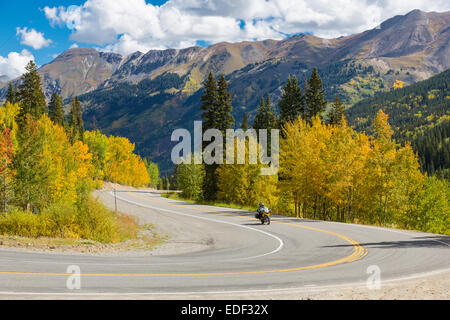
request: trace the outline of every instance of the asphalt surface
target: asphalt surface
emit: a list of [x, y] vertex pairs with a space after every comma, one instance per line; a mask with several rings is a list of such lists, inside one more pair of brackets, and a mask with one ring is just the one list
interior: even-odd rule
[[[428, 273], [450, 270], [450, 237], [375, 227], [273, 216], [271, 225], [262, 225], [253, 217], [254, 213], [240, 210], [196, 205], [162, 198], [158, 193], [130, 191], [117, 192], [117, 200], [121, 211], [136, 213], [146, 222], [146, 217], [157, 226], [159, 222], [180, 229], [186, 249], [155, 251], [153, 255], [128, 255], [102, 256], [44, 253], [0, 249], [0, 298], [31, 297], [92, 297], [104, 298], [136, 297], [161, 298], [200, 296], [206, 298], [237, 294], [274, 291], [287, 292], [304, 288], [336, 287], [342, 285], [365, 285], [374, 270], [378, 270], [382, 282], [405, 278], [413, 278]], [[68, 267], [74, 265], [80, 268], [80, 289], [68, 289], [67, 281], [73, 284], [69, 278]], [[102, 192], [101, 199], [110, 205], [115, 202], [111, 192]]]

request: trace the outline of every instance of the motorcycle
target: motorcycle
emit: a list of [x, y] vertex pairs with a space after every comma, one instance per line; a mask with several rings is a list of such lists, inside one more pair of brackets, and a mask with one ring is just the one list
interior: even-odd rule
[[255, 215], [255, 218], [259, 219], [261, 222], [261, 224], [263, 224], [267, 223], [268, 226], [270, 223], [270, 216], [271, 212], [270, 209], [265, 208], [265, 210], [262, 210], [262, 212], [257, 211], [259, 212]]

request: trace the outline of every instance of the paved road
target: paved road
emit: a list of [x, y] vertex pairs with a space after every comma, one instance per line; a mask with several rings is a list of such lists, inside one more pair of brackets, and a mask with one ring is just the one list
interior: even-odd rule
[[[285, 291], [351, 284], [365, 284], [370, 275], [367, 270], [380, 270], [381, 281], [387, 281], [450, 269], [450, 237], [429, 234], [363, 226], [273, 216], [271, 225], [261, 225], [249, 211], [195, 205], [162, 198], [155, 192], [117, 192], [120, 210], [132, 213], [136, 212], [142, 218], [152, 218], [186, 231], [185, 237], [191, 237], [192, 245], [189, 252], [168, 255], [122, 256], [94, 256], [0, 250], [0, 298], [38, 296], [68, 297], [74, 295], [96, 297], [127, 297], [140, 296], [154, 298], [201, 296], [206, 297], [220, 297], [227, 292], [229, 298], [233, 298], [233, 293]], [[82, 273], [80, 290], [68, 290], [67, 285], [67, 269], [68, 265], [78, 265]], [[100, 197], [106, 202], [113, 203], [111, 192], [103, 192]]]

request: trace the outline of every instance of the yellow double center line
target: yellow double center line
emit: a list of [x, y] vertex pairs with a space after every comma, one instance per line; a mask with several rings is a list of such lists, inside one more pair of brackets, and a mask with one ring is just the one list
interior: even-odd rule
[[[189, 276], [208, 276], [231, 275], [262, 274], [288, 272], [323, 268], [356, 261], [362, 259], [369, 251], [356, 241], [346, 236], [334, 232], [307, 226], [303, 226], [298, 224], [276, 221], [271, 222], [324, 233], [338, 237], [352, 244], [355, 250], [350, 255], [340, 259], [320, 264], [315, 265], [291, 268], [270, 270], [252, 271], [230, 272], [202, 273], [137, 273], [132, 274], [128, 273], [81, 273], [82, 276], [122, 277], [166, 277]], [[175, 204], [168, 204], [168, 202], [151, 199], [137, 195], [128, 192], [129, 195], [151, 202], [161, 203], [166, 205], [204, 212], [244, 218], [253, 220], [253, 218], [234, 214], [200, 208], [193, 208], [188, 206]], [[59, 276], [67, 276], [71, 273], [52, 273], [30, 272], [20, 272], [0, 271], [0, 274], [17, 275], [36, 275]]]

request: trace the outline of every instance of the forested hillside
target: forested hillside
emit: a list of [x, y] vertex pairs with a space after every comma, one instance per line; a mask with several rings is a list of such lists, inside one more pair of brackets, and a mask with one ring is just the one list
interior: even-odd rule
[[[240, 140], [249, 156], [239, 164], [235, 151], [233, 164], [228, 162], [196, 164], [192, 159], [178, 165], [174, 172], [176, 187], [182, 191], [181, 196], [207, 204], [221, 203], [252, 207], [261, 201], [277, 213], [306, 218], [390, 226], [436, 233], [450, 234], [449, 215], [449, 181], [425, 174], [420, 171], [419, 157], [415, 154], [410, 144], [400, 145], [393, 139], [394, 132], [389, 122], [389, 115], [377, 107], [376, 116], [368, 123], [371, 133], [359, 132], [350, 126], [346, 120], [344, 106], [337, 95], [327, 112], [323, 84], [317, 69], [313, 69], [304, 91], [295, 76], [289, 77], [282, 91], [282, 96], [278, 103], [279, 114], [275, 113], [269, 96], [262, 98], [252, 125], [253, 129], [280, 129], [279, 170], [269, 175], [263, 175], [260, 170], [266, 166], [261, 163], [250, 163], [250, 154], [257, 156], [257, 148], [252, 149], [252, 138]], [[222, 77], [216, 84], [211, 74], [205, 86], [201, 109], [205, 128], [217, 128], [223, 133], [233, 126], [230, 95]], [[425, 135], [424, 140], [442, 136], [444, 131], [435, 125], [432, 138]], [[226, 148], [239, 148], [235, 145], [215, 147], [216, 154]], [[212, 150], [209, 144], [203, 151], [203, 156]]]
[[394, 138], [400, 143], [411, 142], [416, 152], [418, 152], [422, 169], [430, 174], [436, 173], [448, 177], [450, 167], [449, 154], [450, 104], [450, 69], [427, 80], [419, 82], [403, 88], [393, 89], [385, 93], [378, 93], [374, 97], [363, 100], [357, 103], [347, 111], [349, 122], [359, 131], [365, 130], [371, 132], [371, 124], [379, 109], [390, 115], [390, 124], [394, 130]]
[[[101, 129], [103, 133], [124, 136], [136, 144], [136, 151], [142, 156], [148, 157], [157, 162], [166, 174], [173, 168], [170, 162], [170, 133], [177, 128], [192, 129], [193, 120], [200, 120], [199, 102], [204, 82], [210, 71], [216, 77], [225, 75], [233, 101], [233, 115], [238, 127], [245, 113], [251, 122], [256, 116], [260, 98], [268, 95], [275, 105], [282, 95], [282, 89], [289, 75], [295, 75], [303, 89], [304, 81], [316, 66], [322, 79], [328, 102], [332, 101], [337, 93], [344, 104], [350, 105], [379, 91], [389, 91], [391, 87], [399, 88], [427, 78], [450, 67], [448, 43], [449, 39], [450, 13], [425, 12], [414, 10], [407, 14], [393, 17], [381, 23], [379, 27], [355, 34], [334, 39], [324, 39], [308, 33], [295, 35], [281, 40], [247, 41], [233, 43], [223, 42], [206, 47], [198, 46], [180, 49], [150, 50], [146, 53], [137, 51], [126, 56], [98, 51], [91, 48], [72, 48], [62, 53], [53, 61], [38, 70], [42, 78], [43, 93], [48, 101], [55, 92], [64, 99], [67, 112], [73, 96], [79, 96], [84, 111], [83, 118], [87, 129]], [[0, 88], [0, 100], [4, 99], [8, 90], [7, 86]], [[21, 79], [15, 79], [12, 84], [20, 84]]]
[[134, 152], [134, 144], [124, 137], [106, 136], [97, 131], [85, 132], [80, 103], [76, 97], [72, 100], [68, 119], [64, 116], [62, 101], [58, 94], [54, 94], [48, 106], [41, 90], [41, 79], [32, 60], [27, 67], [27, 72], [22, 75], [22, 81], [19, 87], [9, 86], [6, 103], [0, 106], [0, 178], [2, 182], [0, 190], [0, 235], [13, 235], [31, 237], [49, 237], [54, 238], [89, 239], [104, 242], [118, 242], [133, 235], [129, 233], [130, 221], [108, 210], [99, 202], [91, 196], [93, 190], [100, 187], [105, 180], [139, 187], [151, 184], [145, 162]]

